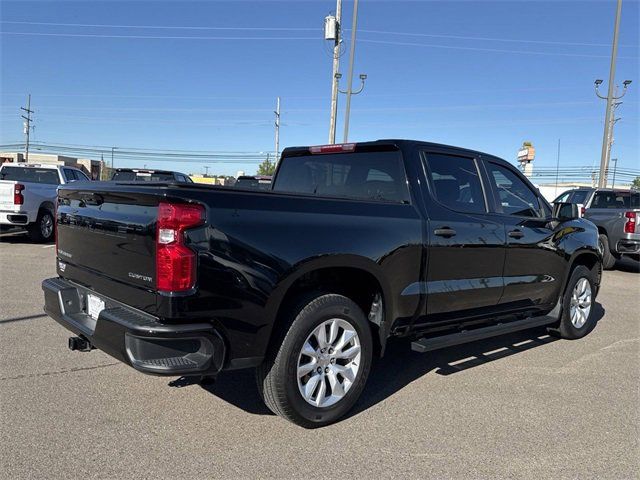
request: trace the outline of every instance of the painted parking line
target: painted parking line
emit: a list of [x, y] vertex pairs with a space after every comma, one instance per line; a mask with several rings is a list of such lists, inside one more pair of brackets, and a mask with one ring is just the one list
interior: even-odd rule
[[43, 248], [52, 248], [56, 246], [55, 244], [50, 244], [52, 245], [47, 245], [40, 247]]

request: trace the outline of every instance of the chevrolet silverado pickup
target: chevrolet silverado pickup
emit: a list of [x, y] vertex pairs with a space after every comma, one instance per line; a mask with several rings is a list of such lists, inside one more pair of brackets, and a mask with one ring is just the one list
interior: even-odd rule
[[640, 191], [633, 189], [591, 188], [584, 187], [567, 191], [560, 195], [554, 202], [560, 202], [578, 204], [582, 205], [584, 218], [588, 219], [597, 226], [599, 234], [599, 244], [603, 259], [603, 269], [610, 269], [614, 267], [616, 260], [624, 256], [640, 261]]
[[107, 182], [60, 186], [57, 207], [57, 277], [43, 281], [46, 313], [75, 335], [68, 340], [71, 350], [101, 350], [145, 374], [214, 378], [220, 371], [254, 367], [260, 393], [270, 410], [307, 429], [335, 422], [353, 406], [364, 389], [374, 357], [382, 357], [389, 338], [406, 337], [415, 351], [424, 352], [543, 325], [565, 339], [581, 338], [595, 327], [594, 302], [602, 276], [597, 227], [580, 217], [576, 204], [559, 203], [552, 209], [528, 180], [508, 162], [484, 153], [437, 144], [403, 140], [382, 140], [364, 143], [285, 148], [270, 191], [178, 183], [154, 184]]
[[53, 241], [54, 233], [54, 206], [56, 199], [56, 192], [58, 185], [79, 181], [90, 181], [85, 173], [78, 168], [57, 165], [18, 163], [20, 164], [5, 164], [0, 167], [0, 226], [14, 226], [26, 228], [32, 240], [38, 242], [48, 242]]

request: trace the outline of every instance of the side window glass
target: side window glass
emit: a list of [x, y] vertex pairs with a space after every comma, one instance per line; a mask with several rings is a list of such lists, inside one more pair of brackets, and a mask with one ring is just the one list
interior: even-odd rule
[[88, 181], [91, 179], [82, 171], [77, 170], [73, 172], [76, 174], [78, 180], [83, 181]]
[[472, 158], [461, 157], [443, 154], [431, 154], [427, 153], [426, 158], [433, 195], [438, 202], [453, 210], [469, 213], [485, 213], [486, 209], [481, 180], [475, 162]]
[[74, 170], [70, 169], [64, 169], [64, 171], [65, 177], [67, 182], [73, 182], [71, 181], [79, 180], [78, 179]]
[[621, 209], [628, 208], [629, 201], [625, 201], [625, 197], [621, 195], [617, 192], [597, 192], [595, 195], [594, 200], [591, 206], [592, 208], [596, 208]]
[[487, 165], [489, 172], [490, 181], [494, 183], [498, 197], [500, 203], [504, 212], [511, 215], [530, 217], [540, 217], [541, 213], [539, 201], [537, 196], [523, 180], [515, 173], [511, 169], [489, 162]]

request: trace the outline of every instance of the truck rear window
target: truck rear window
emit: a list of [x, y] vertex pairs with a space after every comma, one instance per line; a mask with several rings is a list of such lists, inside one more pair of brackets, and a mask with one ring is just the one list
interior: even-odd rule
[[639, 208], [640, 200], [640, 192], [608, 191], [596, 192], [593, 202], [591, 204], [591, 208], [615, 209], [634, 208]]
[[409, 202], [409, 196], [406, 177], [400, 153], [395, 150], [385, 152], [364, 152], [282, 157], [273, 188], [274, 191], [307, 194], [326, 197], [338, 197], [397, 202]]
[[60, 181], [58, 171], [54, 169], [45, 169], [29, 167], [5, 167], [0, 170], [0, 180], [37, 183], [55, 185], [59, 185]]
[[160, 172], [146, 172], [124, 171], [119, 172], [115, 172], [112, 178], [113, 181], [138, 182], [171, 182], [175, 181], [173, 174]]

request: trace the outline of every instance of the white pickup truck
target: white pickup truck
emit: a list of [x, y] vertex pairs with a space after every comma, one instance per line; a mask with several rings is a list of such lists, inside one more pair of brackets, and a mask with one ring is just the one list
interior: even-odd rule
[[26, 228], [33, 241], [40, 242], [48, 242], [54, 239], [54, 214], [57, 185], [78, 181], [90, 181], [87, 175], [79, 169], [61, 165], [51, 165], [18, 163], [20, 164], [3, 164], [0, 168], [0, 227], [17, 226]]

